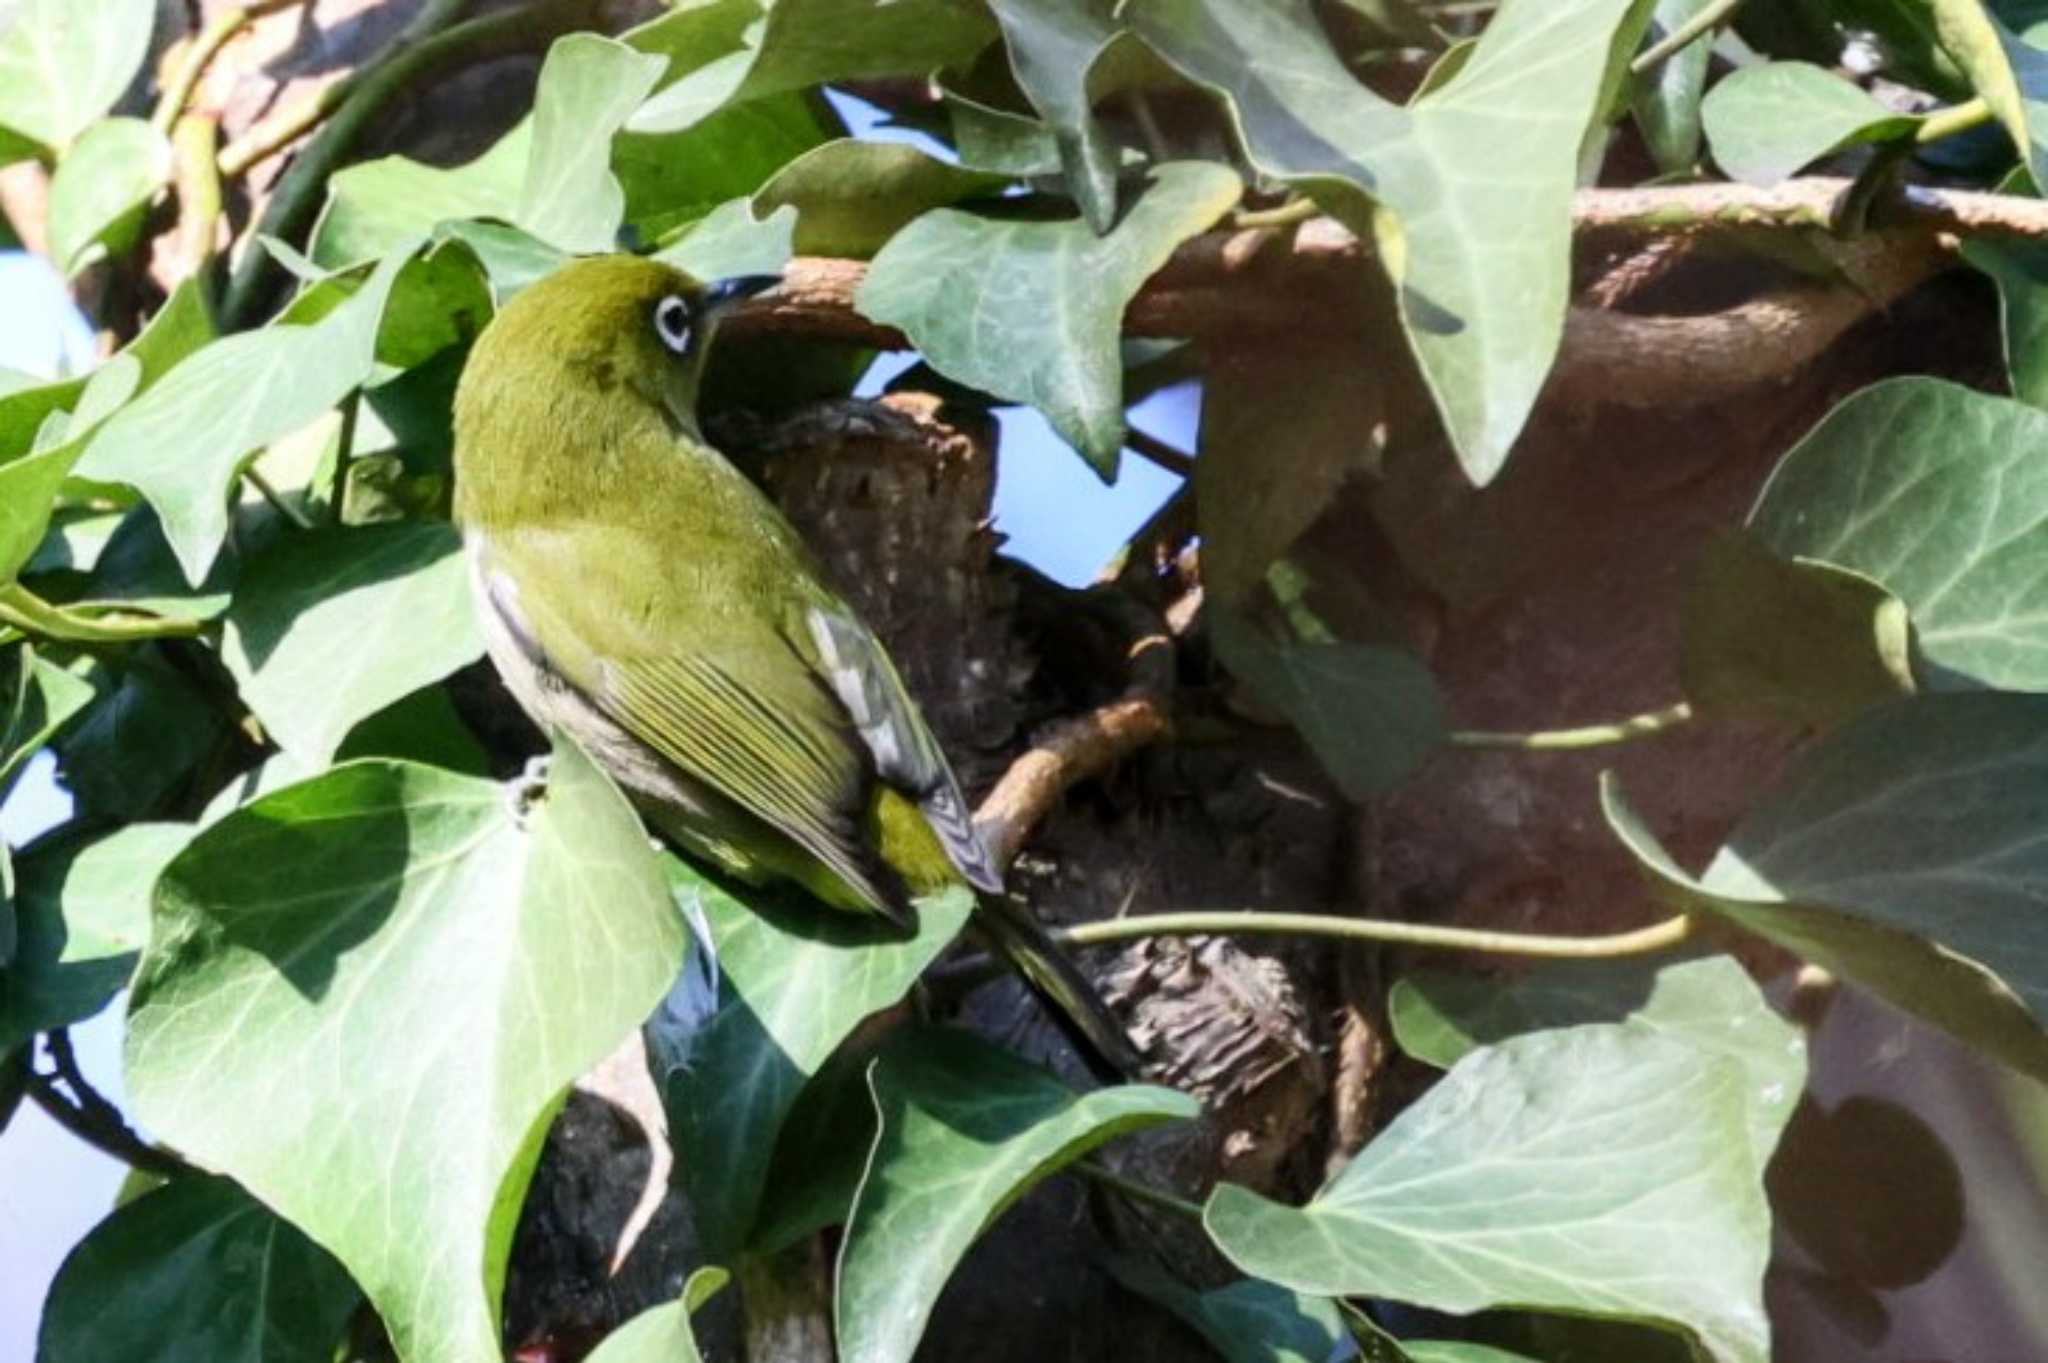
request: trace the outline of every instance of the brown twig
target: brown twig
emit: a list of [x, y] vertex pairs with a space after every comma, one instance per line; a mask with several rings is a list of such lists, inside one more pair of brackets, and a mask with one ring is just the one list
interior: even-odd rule
[[1093, 711], [1056, 722], [1038, 735], [1032, 747], [1014, 761], [977, 810], [975, 824], [997, 866], [1008, 867], [1034, 828], [1047, 817], [1067, 790], [1081, 781], [1102, 774], [1132, 754], [1163, 737], [1170, 729], [1167, 703], [1159, 691], [1134, 687], [1132, 692]]

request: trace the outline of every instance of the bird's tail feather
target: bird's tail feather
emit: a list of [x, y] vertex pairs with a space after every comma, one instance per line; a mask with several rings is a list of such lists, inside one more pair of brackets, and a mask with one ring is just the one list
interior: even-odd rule
[[1040, 1000], [1098, 1078], [1107, 1084], [1139, 1079], [1144, 1063], [1124, 1028], [1076, 964], [1057, 945], [1027, 909], [999, 895], [979, 896], [976, 923], [999, 955], [1005, 959]]

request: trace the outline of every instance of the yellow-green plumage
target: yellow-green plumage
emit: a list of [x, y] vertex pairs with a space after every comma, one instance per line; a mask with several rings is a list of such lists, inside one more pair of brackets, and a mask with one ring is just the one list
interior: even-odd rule
[[[614, 774], [660, 831], [741, 876], [793, 878], [834, 908], [876, 911], [907, 922], [911, 897], [965, 880], [987, 891], [1001, 888], [942, 753], [880, 645], [826, 580], [801, 538], [767, 498], [701, 437], [695, 418], [697, 388], [717, 310], [736, 292], [636, 257], [578, 260], [517, 296], [477, 341], [456, 397], [456, 504], [475, 572], [478, 604], [492, 658], [529, 714], [572, 735]], [[1133, 1065], [1127, 1040], [1034, 924], [994, 916], [991, 935], [1120, 1069]]]

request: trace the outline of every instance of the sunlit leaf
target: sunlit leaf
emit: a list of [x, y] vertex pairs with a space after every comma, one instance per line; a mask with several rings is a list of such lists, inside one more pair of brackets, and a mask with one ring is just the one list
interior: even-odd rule
[[170, 181], [172, 152], [167, 138], [146, 121], [118, 117], [92, 125], [64, 157], [51, 181], [48, 228], [50, 256], [66, 275], [77, 273], [101, 254], [120, 254], [136, 242], [148, 204]]
[[125, 1071], [137, 1119], [202, 1166], [227, 1172], [341, 1260], [372, 1299], [407, 1363], [466, 1363], [499, 1356], [498, 1303], [514, 1223], [549, 1122], [570, 1082], [613, 1049], [662, 999], [684, 958], [686, 935], [639, 822], [617, 790], [572, 746], [556, 749], [546, 794], [523, 821], [504, 787], [431, 769], [381, 761], [357, 762], [262, 798], [213, 824], [175, 859], [158, 884], [154, 933], [131, 995]]
[[625, 213], [625, 193], [609, 166], [611, 138], [654, 87], [665, 67], [664, 60], [595, 34], [571, 34], [552, 44], [541, 74], [535, 100], [529, 157], [510, 219], [515, 225], [568, 252], [610, 250]]
[[1706, 97], [1701, 114], [1716, 163], [1733, 178], [1762, 187], [1773, 186], [1819, 158], [1852, 145], [1910, 137], [1922, 120], [1890, 110], [1853, 82], [1805, 62], [1780, 62], [1738, 69], [1719, 81]]
[[53, 150], [62, 149], [113, 106], [140, 70], [148, 53], [157, 7], [154, 0], [16, 0], [0, 19], [0, 126]]
[[801, 254], [865, 258], [877, 252], [900, 228], [928, 210], [991, 194], [1010, 181], [1005, 176], [965, 169], [903, 144], [844, 139], [822, 145], [787, 164], [753, 198], [753, 211], [763, 217], [786, 204], [797, 212], [794, 249]]
[[753, 274], [780, 274], [794, 254], [795, 209], [780, 208], [756, 220], [747, 199], [735, 199], [711, 212], [678, 241], [658, 254], [658, 258], [704, 281]]

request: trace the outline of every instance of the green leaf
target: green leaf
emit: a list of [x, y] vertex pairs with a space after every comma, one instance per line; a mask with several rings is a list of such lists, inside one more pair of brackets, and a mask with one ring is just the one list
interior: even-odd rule
[[74, 0], [14, 0], [10, 23], [0, 35], [0, 126], [52, 150], [62, 150], [114, 105], [140, 70], [148, 53], [156, 11], [154, 0], [95, 0], [87, 5]]
[[930, 211], [897, 232], [875, 258], [855, 297], [856, 308], [877, 323], [899, 327], [935, 369], [959, 382], [1038, 408], [1105, 479], [1113, 476], [1123, 436], [1118, 343], [1123, 310], [1145, 280], [1163, 265], [1176, 245], [1209, 226], [1237, 200], [1242, 186], [1233, 172], [1214, 163], [1178, 162], [1153, 167], [1150, 183], [1108, 235], [1099, 237], [1083, 220], [1051, 222], [984, 218], [949, 208]]
[[765, 217], [787, 204], [797, 213], [793, 248], [799, 254], [861, 258], [873, 256], [902, 227], [929, 210], [992, 194], [1011, 181], [1005, 176], [972, 170], [934, 158], [909, 145], [843, 138], [817, 147], [792, 161], [764, 185], [752, 199], [753, 213]]
[[[949, 0], [780, 0], [765, 9], [751, 0], [713, 7], [734, 43], [724, 54], [699, 65], [649, 99], [627, 126], [635, 133], [667, 133], [685, 130], [727, 105], [820, 84], [897, 75], [925, 76], [939, 68], [967, 61], [994, 37], [994, 26], [982, 8]], [[654, 50], [663, 46], [663, 20], [642, 29], [636, 40]], [[692, 36], [692, 51], [703, 50]]]
[[1428, 669], [1409, 654], [1395, 649], [1333, 640], [1279, 641], [1234, 611], [1222, 610], [1211, 621], [1213, 642], [1220, 660], [1264, 701], [1287, 717], [1349, 799], [1361, 800], [1393, 787], [1419, 766], [1442, 741], [1444, 722], [1443, 700]]
[[2048, 1006], [2048, 952], [2044, 947], [2039, 793], [2048, 779], [2048, 698], [1999, 694], [1928, 696], [1881, 707], [1833, 732], [1802, 754], [1772, 791], [1754, 805], [1703, 875], [1695, 879], [1677, 867], [1627, 806], [1610, 774], [1602, 787], [1609, 823], [1665, 891], [1683, 906], [1716, 914], [1868, 989], [2024, 1073], [2048, 1079], [2048, 1041], [2039, 1018]]
[[1700, 112], [1716, 163], [1733, 178], [1764, 188], [1775, 185], [1821, 157], [1854, 145], [1910, 138], [1923, 120], [1888, 109], [1854, 83], [1805, 62], [1778, 62], [1738, 69], [1719, 81], [1706, 97]]
[[431, 167], [396, 155], [343, 168], [328, 179], [328, 199], [313, 232], [308, 254], [320, 268], [338, 269], [406, 248], [444, 223], [473, 218], [512, 218], [531, 157], [532, 119], [520, 123], [477, 159], [456, 168]]
[[1911, 662], [1911, 626], [1905, 604], [1864, 574], [1819, 562], [1779, 558], [1744, 530], [1724, 531], [1709, 544], [1684, 604], [1680, 675], [1687, 699], [1701, 714], [1780, 714], [1817, 729], [1827, 729], [1876, 704], [1916, 691]]
[[216, 746], [228, 722], [210, 699], [155, 646], [128, 650], [125, 655], [95, 668], [93, 678], [102, 695], [56, 743], [60, 777], [72, 793], [79, 814], [121, 821], [161, 816], [161, 803]]
[[85, 449], [83, 439], [0, 464], [0, 586], [12, 582], [35, 552], [47, 528], [56, 495]]
[[991, 0], [990, 6], [1003, 32], [1012, 72], [1028, 100], [1053, 131], [1067, 184], [1089, 223], [1099, 233], [1109, 232], [1116, 215], [1118, 150], [1091, 111], [1096, 96], [1090, 83], [1097, 61], [1122, 32], [1103, 0]]
[[1765, 1363], [1770, 1335], [1760, 1296], [1769, 1247], [1769, 1216], [1748, 1130], [1749, 1082], [1740, 1065], [1632, 1026], [1592, 1025], [1534, 1033], [1473, 1051], [1400, 1116], [1304, 1208], [1288, 1208], [1235, 1185], [1220, 1185], [1205, 1207], [1205, 1225], [1226, 1256], [1248, 1273], [1314, 1295], [1370, 1295], [1462, 1314], [1504, 1305], [1653, 1322], [1690, 1331], [1721, 1363]]
[[704, 281], [749, 274], [780, 274], [794, 255], [795, 209], [782, 208], [757, 221], [746, 198], [731, 200], [706, 216], [678, 241], [658, 254], [658, 258]]
[[161, 870], [194, 834], [191, 826], [179, 824], [132, 824], [93, 842], [75, 836], [41, 843], [19, 861], [16, 907], [20, 935], [15, 963], [0, 976], [0, 1054], [28, 1042], [36, 1033], [70, 1025], [96, 1015], [127, 982], [148, 934], [150, 890]]
[[2048, 415], [2023, 403], [1989, 396], [1935, 379], [1905, 378], [1872, 385], [1839, 404], [1778, 463], [1747, 523], [1762, 543], [1783, 557], [1813, 559], [1868, 575], [1904, 601], [1910, 611], [1920, 655], [1919, 681], [1934, 690], [1978, 686], [2048, 690], [2048, 576], [2039, 572], [2041, 535], [2048, 518]]
[[1402, 1050], [1433, 1065], [1447, 1068], [1478, 1047], [1536, 1030], [1592, 1023], [1620, 1023], [1681, 1042], [1740, 1065], [1748, 1078], [1750, 1132], [1759, 1172], [1769, 1159], [1801, 1094], [1806, 1074], [1803, 1034], [1772, 1011], [1754, 982], [1731, 956], [1716, 956], [1653, 968], [1622, 962], [1554, 962], [1510, 981], [1440, 972], [1412, 973], [1398, 980], [1388, 998], [1389, 1017]]
[[461, 717], [446, 686], [431, 685], [411, 694], [356, 724], [334, 754], [335, 763], [366, 757], [394, 758], [477, 776], [490, 775], [491, 759]]
[[121, 255], [136, 244], [148, 206], [170, 182], [172, 155], [168, 139], [147, 121], [115, 117], [92, 125], [67, 153], [51, 181], [48, 226], [50, 255], [64, 274], [73, 275], [104, 255]]
[[1150, 1264], [1125, 1256], [1110, 1257], [1106, 1266], [1124, 1287], [1165, 1307], [1204, 1337], [1227, 1363], [1324, 1363], [1348, 1355], [1352, 1336], [1336, 1303], [1330, 1298], [1307, 1296], [1258, 1279], [1245, 1279], [1210, 1291], [1197, 1291]]
[[969, 1034], [949, 1029], [928, 1029], [891, 1040], [869, 1074], [881, 1126], [840, 1249], [835, 1310], [839, 1357], [846, 1363], [885, 1363], [910, 1359], [944, 1283], [980, 1233], [1036, 1183], [1117, 1135], [1199, 1115], [1199, 1104], [1189, 1096], [1156, 1086], [1125, 1085], [1077, 1094], [1043, 1071]]
[[565, 253], [516, 228], [497, 223], [456, 220], [442, 223], [435, 231], [435, 241], [454, 240], [467, 245], [483, 267], [491, 287], [494, 305], [501, 306], [525, 287], [553, 272], [569, 259]]
[[900, 1001], [923, 970], [957, 936], [972, 908], [972, 895], [961, 889], [918, 901], [918, 931], [907, 939], [864, 917], [821, 909], [814, 903], [742, 905], [679, 862], [670, 862], [680, 896], [705, 914], [725, 983], [718, 1012], [689, 1039], [687, 1055], [675, 1053], [650, 1035], [656, 1082], [662, 1092], [683, 1181], [690, 1194], [696, 1225], [712, 1258], [726, 1258], [744, 1244], [755, 1222], [779, 1131], [802, 1090], [861, 1020]]
[[1404, 109], [1360, 85], [1333, 52], [1310, 6], [1300, 0], [1137, 0], [1124, 17], [1160, 55], [1189, 78], [1227, 95], [1251, 159], [1266, 174], [1304, 188], [1361, 235], [1378, 241], [1382, 265], [1398, 287], [1402, 322], [1466, 474], [1482, 486], [1498, 473], [1545, 380], [1561, 337], [1569, 290], [1570, 210], [1580, 144], [1594, 115], [1613, 45], [1634, 0], [1507, 0], [1456, 77]]
[[[1631, 101], [1637, 124], [1659, 170], [1668, 174], [1690, 171], [1699, 161], [1702, 134], [1701, 104], [1712, 47], [1711, 40], [1696, 40], [1646, 72], [1631, 75]], [[1659, 41], [1699, 14], [1713, 0], [1659, 0], [1653, 12], [1645, 44]]]
[[610, 168], [611, 138], [653, 89], [666, 67], [665, 60], [595, 34], [573, 33], [556, 41], [547, 54], [535, 99], [531, 151], [511, 220], [542, 240], [574, 254], [610, 250], [625, 215], [625, 192]]
[[2021, 36], [2013, 34], [1980, 0], [1915, 0], [1894, 9], [1917, 35], [1924, 34], [1940, 46], [1932, 55], [1947, 58], [1962, 75], [2010, 135], [2037, 185], [2048, 182], [2048, 75], [2048, 53]]
[[465, 1363], [499, 1356], [498, 1303], [514, 1223], [548, 1125], [570, 1082], [612, 1050], [662, 999], [684, 958], [686, 937], [639, 822], [617, 789], [573, 746], [557, 746], [546, 796], [521, 824], [506, 788], [426, 768], [382, 761], [357, 762], [264, 797], [211, 825], [171, 865], [157, 886], [155, 929], [131, 996], [125, 1067], [136, 1117], [192, 1160], [229, 1174], [343, 1261], [378, 1309], [407, 1363]]
[[190, 583], [201, 583], [218, 553], [229, 522], [225, 489], [251, 453], [309, 423], [369, 378], [386, 301], [410, 252], [390, 255], [349, 299], [312, 326], [279, 324], [217, 340], [174, 368], [165, 380], [111, 418], [92, 439], [76, 470], [81, 476], [135, 486], [157, 510], [166, 535]]
[[2009, 378], [2014, 397], [2036, 408], [2048, 409], [2048, 243], [2022, 240], [1999, 240], [1981, 237], [1964, 239], [1959, 248], [1964, 259], [1994, 279], [2000, 295], [2001, 329]]
[[358, 528], [330, 528], [289, 537], [254, 561], [227, 614], [221, 657], [241, 685], [242, 698], [283, 748], [317, 766], [325, 763], [356, 723], [482, 656], [460, 538], [451, 526], [440, 522], [403, 522]]
[[691, 1274], [677, 1300], [643, 1311], [605, 1338], [598, 1348], [587, 1356], [587, 1363], [701, 1363], [702, 1357], [691, 1326], [691, 1317], [702, 1304], [722, 1289], [728, 1278], [727, 1270], [717, 1267], [701, 1267]]
[[[40, 656], [30, 644], [23, 643], [11, 652], [12, 669], [1, 695], [7, 706], [0, 732], [0, 799], [4, 799], [22, 766], [96, 695], [93, 682]], [[4, 479], [0, 479], [0, 490], [4, 490]]]
[[337, 1261], [226, 1178], [181, 1177], [114, 1210], [65, 1258], [46, 1299], [37, 1356], [44, 1363], [329, 1363], [360, 1295]]
[[950, 125], [951, 140], [965, 167], [1023, 178], [1060, 174], [1061, 160], [1057, 140], [1051, 129], [1036, 119], [987, 105], [941, 85], [938, 90]]

